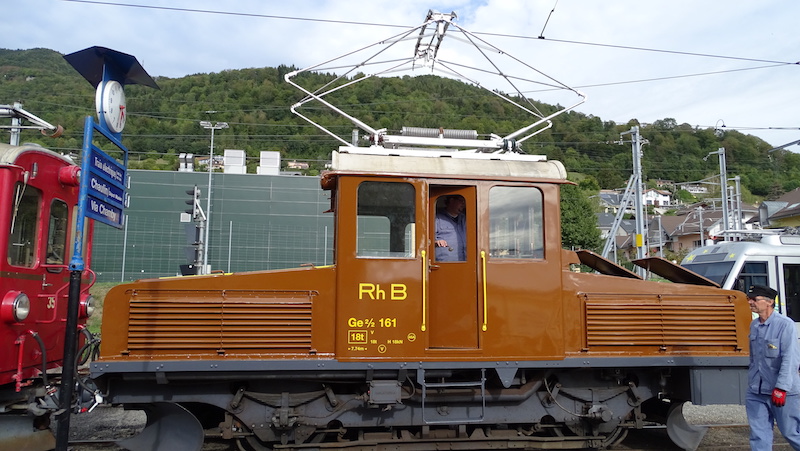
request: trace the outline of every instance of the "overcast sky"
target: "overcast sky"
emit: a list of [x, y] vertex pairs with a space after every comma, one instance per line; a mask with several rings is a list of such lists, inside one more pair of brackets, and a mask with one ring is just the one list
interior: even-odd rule
[[[800, 138], [800, 34], [796, 32], [800, 8], [798, 0], [644, 0], [492, 0], [478, 1], [456, 0], [335, 0], [240, 0], [233, 2], [201, 0], [0, 0], [0, 15], [6, 28], [0, 37], [0, 48], [15, 49], [48, 48], [66, 54], [97, 45], [135, 55], [151, 76], [181, 77], [190, 74], [283, 64], [308, 67], [353, 50], [361, 48], [421, 24], [430, 9], [458, 14], [455, 23], [544, 73], [587, 94], [588, 100], [576, 109], [620, 124], [634, 118], [645, 124], [666, 118], [704, 128], [724, 125], [760, 137], [775, 147]], [[187, 10], [226, 12], [221, 14]], [[788, 149], [800, 152], [800, 145]], [[5, 104], [16, 99], [0, 99]]]

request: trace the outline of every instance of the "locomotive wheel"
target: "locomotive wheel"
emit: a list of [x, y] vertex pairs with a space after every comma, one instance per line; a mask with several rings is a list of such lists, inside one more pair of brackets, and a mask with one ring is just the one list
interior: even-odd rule
[[253, 436], [250, 436], [242, 438], [236, 438], [236, 444], [238, 451], [271, 451], [272, 447], [265, 446], [257, 437]]
[[[619, 444], [627, 437], [629, 430], [627, 427], [618, 426], [604, 437], [602, 440], [602, 444], [596, 449], [604, 449], [612, 447]], [[579, 435], [572, 429], [565, 425], [561, 425], [561, 427], [556, 427], [548, 428], [549, 434], [553, 437], [567, 437]]]
[[602, 448], [609, 448], [619, 444], [628, 436], [629, 429], [624, 427], [617, 427], [604, 439], [602, 444]]

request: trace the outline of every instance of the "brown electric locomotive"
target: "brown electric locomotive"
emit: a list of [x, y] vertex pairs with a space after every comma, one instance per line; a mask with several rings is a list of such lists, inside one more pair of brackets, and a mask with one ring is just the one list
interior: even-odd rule
[[[475, 450], [527, 441], [531, 447], [550, 445], [555, 437], [573, 447], [605, 447], [621, 439], [629, 428], [640, 428], [650, 421], [665, 421], [680, 444], [699, 440], [702, 435], [688, 434], [679, 407], [685, 400], [700, 404], [741, 402], [740, 379], [747, 364], [749, 311], [744, 294], [722, 289], [659, 258], [639, 262], [678, 282], [650, 282], [594, 254], [561, 249], [558, 186], [566, 181], [562, 164], [552, 161], [532, 161], [528, 156], [472, 154], [470, 158], [390, 156], [344, 148], [334, 154], [332, 168], [321, 177], [322, 188], [330, 191], [336, 230], [334, 266], [139, 281], [114, 288], [105, 299], [100, 360], [92, 365], [93, 375], [110, 402], [147, 410], [165, 434], [194, 434], [194, 443], [202, 443], [204, 428], [258, 450], [291, 443], [303, 449], [328, 440], [360, 445], [384, 442], [423, 449], [435, 441], [458, 441]], [[464, 196], [466, 208], [466, 258], [462, 261], [437, 261], [433, 227], [437, 206], [450, 195]], [[580, 262], [597, 269], [590, 273], [573, 271]]]
[[[123, 442], [128, 449], [200, 449], [205, 435], [235, 440], [242, 449], [390, 449], [605, 448], [623, 439], [628, 431], [655, 422], [666, 423], [670, 437], [685, 449], [696, 447], [704, 432], [685, 423], [681, 407], [687, 400], [699, 405], [742, 402], [748, 355], [747, 331], [751, 316], [744, 293], [720, 289], [716, 284], [657, 257], [636, 262], [668, 281], [651, 282], [591, 252], [562, 250], [559, 187], [567, 182], [563, 164], [519, 152], [519, 143], [552, 125], [549, 119], [575, 106], [544, 115], [518, 90], [514, 98], [491, 92], [537, 117], [534, 123], [506, 136], [479, 137], [474, 131], [406, 127], [399, 136], [373, 128], [330, 104], [327, 96], [369, 77], [348, 73], [317, 88], [300, 87], [297, 70], [285, 77], [306, 95], [291, 110], [316, 125], [301, 109], [307, 103], [329, 107], [369, 134], [370, 146], [361, 148], [320, 127], [346, 145], [333, 152], [330, 169], [321, 175], [321, 188], [329, 192], [335, 227], [334, 264], [329, 266], [145, 280], [114, 287], [105, 298], [100, 358], [92, 364], [92, 376], [108, 402], [148, 411], [148, 425], [141, 435]], [[415, 38], [417, 43], [409, 66], [466, 72], [466, 66], [436, 60], [445, 30], [455, 28], [468, 41], [489, 45], [452, 23], [456, 16], [431, 12], [423, 25], [381, 42], [389, 46]], [[453, 196], [462, 208], [456, 242], [436, 237], [437, 214]], [[402, 65], [387, 51], [385, 75]], [[497, 72], [517, 89], [524, 78]], [[548, 78], [546, 85], [584, 96]]]

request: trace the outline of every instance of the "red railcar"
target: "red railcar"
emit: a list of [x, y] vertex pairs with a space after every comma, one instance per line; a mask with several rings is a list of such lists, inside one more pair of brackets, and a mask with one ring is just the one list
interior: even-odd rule
[[[50, 412], [58, 407], [54, 394], [57, 380], [47, 372], [62, 367], [69, 280], [69, 260], [75, 233], [76, 207], [78, 201], [80, 168], [69, 158], [39, 146], [27, 144], [19, 147], [0, 143], [0, 230], [0, 249], [5, 255], [0, 261], [0, 406], [0, 423], [6, 434], [0, 434], [0, 448], [9, 431], [25, 432], [31, 430], [27, 425], [33, 418], [40, 427], [48, 423]], [[81, 293], [79, 323], [82, 328], [93, 309], [89, 288], [94, 281], [94, 274], [89, 269], [84, 273]], [[84, 255], [88, 266], [91, 240], [89, 236], [84, 241]], [[87, 234], [91, 235], [91, 227], [87, 227]]]

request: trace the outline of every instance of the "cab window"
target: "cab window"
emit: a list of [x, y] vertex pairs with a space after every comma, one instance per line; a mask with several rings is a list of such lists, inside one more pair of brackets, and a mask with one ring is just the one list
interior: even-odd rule
[[357, 205], [357, 257], [410, 258], [414, 257], [415, 227], [415, 190], [412, 184], [402, 182], [364, 182], [359, 185]]
[[542, 194], [539, 189], [531, 187], [519, 187], [497, 186], [491, 188], [489, 192], [489, 201], [490, 229], [489, 233], [490, 249], [490, 257], [501, 259], [543, 259], [544, 253], [542, 202]]
[[21, 183], [17, 183], [14, 190], [14, 197], [11, 203], [11, 223], [7, 255], [8, 263], [15, 266], [33, 267], [35, 263], [37, 230], [41, 199], [40, 191], [30, 186]]
[[734, 286], [733, 289], [744, 291], [748, 290], [752, 285], [764, 285], [769, 286], [768, 273], [768, 264], [764, 261], [751, 261], [745, 263], [737, 279], [738, 286]]
[[68, 221], [68, 208], [66, 203], [60, 200], [56, 199], [51, 204], [49, 221], [46, 262], [48, 264], [63, 264], [65, 260], [65, 256]]

